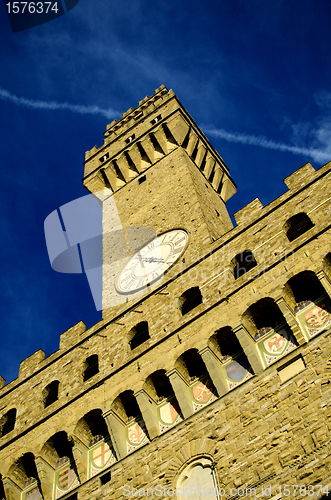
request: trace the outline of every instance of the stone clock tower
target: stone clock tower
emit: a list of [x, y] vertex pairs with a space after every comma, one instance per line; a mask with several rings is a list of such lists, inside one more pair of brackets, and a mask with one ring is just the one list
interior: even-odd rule
[[[174, 93], [161, 86], [152, 97], [145, 97], [136, 109], [129, 109], [119, 121], [114, 120], [106, 129], [103, 147], [95, 147], [86, 153], [84, 185], [103, 200], [103, 281], [104, 311], [122, 301], [118, 292], [130, 300], [152, 282], [155, 287], [169, 268], [175, 273], [188, 267], [207, 251], [211, 243], [226, 233], [233, 227], [225, 203], [237, 190], [224, 162], [180, 103]], [[157, 249], [153, 252], [146, 248], [143, 256], [136, 256], [136, 266], [132, 260], [131, 271], [120, 275], [129, 256], [162, 233], [162, 240], [156, 239]], [[166, 237], [166, 232], [178, 230], [176, 237], [174, 233]]]
[[106, 128], [104, 145], [86, 153], [84, 184], [103, 207], [102, 262], [103, 319], [87, 329], [82, 321], [62, 333], [58, 350], [46, 357], [41, 348], [20, 363], [18, 378], [7, 384], [0, 375], [0, 500], [119, 500], [146, 497], [183, 500], [234, 500], [258, 498], [326, 498], [331, 489], [331, 277], [330, 216], [331, 162], [316, 170], [308, 163], [284, 179], [288, 190], [264, 207], [258, 197], [234, 214], [236, 224], [233, 228], [224, 203], [236, 190], [224, 163], [175, 96], [163, 86]]

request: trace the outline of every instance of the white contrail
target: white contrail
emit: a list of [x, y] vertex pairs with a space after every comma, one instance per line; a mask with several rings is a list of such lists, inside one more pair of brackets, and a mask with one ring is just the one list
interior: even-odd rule
[[312, 157], [316, 161], [327, 161], [331, 160], [331, 154], [318, 149], [304, 148], [295, 146], [291, 146], [286, 144], [274, 141], [263, 136], [256, 136], [227, 131], [223, 129], [216, 129], [210, 126], [201, 125], [200, 127], [204, 132], [207, 135], [217, 138], [223, 139], [229, 142], [233, 142], [250, 145], [258, 146], [264, 148], [286, 152], [290, 152], [294, 154]]
[[6, 100], [11, 102], [18, 106], [29, 107], [27, 108], [46, 110], [67, 110], [78, 113], [83, 114], [101, 114], [108, 118], [108, 119], [117, 117], [121, 114], [111, 108], [103, 109], [97, 106], [90, 106], [71, 104], [66, 102], [62, 103], [54, 101], [45, 101], [39, 100], [29, 99], [22, 97], [17, 96], [6, 90], [0, 87], [0, 99]]

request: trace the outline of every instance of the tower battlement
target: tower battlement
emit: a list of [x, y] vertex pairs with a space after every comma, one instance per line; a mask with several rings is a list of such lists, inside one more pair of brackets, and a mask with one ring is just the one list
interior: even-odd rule
[[[103, 274], [103, 293], [120, 292], [125, 299], [116, 307], [105, 309], [103, 319], [87, 331], [83, 321], [61, 334], [59, 350], [48, 356], [40, 349], [21, 362], [18, 378], [0, 388], [0, 497], [9, 500], [79, 500], [120, 499], [160, 487], [170, 499], [172, 490], [198, 485], [222, 490], [220, 496], [235, 499], [239, 487], [262, 496], [262, 488], [268, 488], [273, 499], [279, 498], [279, 487], [286, 484], [304, 487], [330, 484], [331, 374], [331, 281], [330, 216], [331, 162], [316, 170], [308, 163], [286, 178], [287, 191], [264, 207], [258, 197], [234, 214], [238, 225], [233, 228], [224, 203], [235, 188], [225, 165], [171, 91], [160, 86], [152, 98], [143, 99], [136, 110], [127, 110], [122, 119], [109, 125], [104, 146], [86, 157], [84, 183], [92, 193], [107, 186], [115, 202], [120, 222], [130, 237], [130, 228], [136, 239], [131, 252], [114, 270]], [[106, 210], [103, 222], [104, 267], [113, 256], [109, 238], [113, 223]], [[152, 241], [139, 240], [137, 227], [148, 227], [157, 234]], [[147, 111], [135, 121], [137, 109]]]

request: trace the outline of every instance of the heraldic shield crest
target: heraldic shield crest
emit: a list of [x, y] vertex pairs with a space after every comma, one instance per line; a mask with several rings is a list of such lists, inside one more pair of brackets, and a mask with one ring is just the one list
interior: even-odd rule
[[63, 457], [56, 463], [55, 470], [55, 477], [54, 500], [60, 497], [80, 484], [78, 477], [75, 471], [72, 466], [69, 457]]
[[259, 339], [258, 345], [265, 365], [267, 366], [276, 361], [281, 357], [297, 347], [297, 343], [291, 332], [287, 326], [281, 326], [276, 329], [269, 327], [267, 327], [260, 329], [255, 336], [255, 340]]
[[161, 433], [166, 431], [166, 430], [179, 422], [183, 420], [183, 416], [182, 416], [180, 408], [176, 398], [175, 397], [167, 401], [167, 399], [163, 397], [158, 407], [159, 423]]
[[323, 331], [331, 326], [331, 301], [325, 296], [313, 302], [308, 300], [298, 303], [295, 309], [296, 316], [300, 326], [307, 339], [311, 338]]
[[101, 435], [97, 435], [90, 441], [89, 446], [89, 478], [97, 474], [97, 473], [113, 464], [116, 460], [112, 444], [109, 438], [105, 438]]
[[194, 381], [191, 387], [192, 393], [192, 401], [194, 412], [199, 410], [204, 406], [214, 401], [219, 397], [213, 383], [209, 377], [200, 380]]
[[141, 418], [129, 423], [126, 430], [127, 438], [127, 452], [130, 453], [139, 447], [150, 441], [149, 439], [147, 430], [144, 422]]
[[24, 484], [22, 493], [21, 500], [43, 500], [43, 498], [37, 479], [33, 478], [29, 478]]

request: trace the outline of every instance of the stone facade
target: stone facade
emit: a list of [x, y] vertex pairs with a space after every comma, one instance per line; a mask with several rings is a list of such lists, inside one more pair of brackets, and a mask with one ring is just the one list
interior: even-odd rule
[[[0, 388], [0, 496], [8, 500], [74, 498], [93, 500], [141, 496], [176, 497], [173, 490], [190, 485], [190, 478], [209, 474], [220, 493], [205, 498], [275, 497], [287, 496], [284, 486], [290, 484], [290, 496], [321, 498], [331, 484], [330, 434], [331, 394], [331, 287], [330, 210], [331, 162], [315, 171], [309, 162], [284, 180], [289, 190], [265, 207], [257, 198], [234, 215], [237, 225], [233, 227], [224, 203], [237, 189], [225, 164], [173, 94], [163, 86], [106, 128], [104, 145], [86, 153], [84, 185], [96, 196], [103, 199], [103, 286], [104, 304], [103, 319], [87, 331], [82, 321], [61, 335], [59, 350], [48, 357], [40, 349], [21, 363], [18, 378]], [[163, 276], [139, 291], [125, 294], [116, 302], [116, 276], [133, 254], [154, 237], [174, 229], [186, 230], [190, 240], [186, 248]], [[178, 498], [198, 498], [197, 492], [182, 496]], [[122, 242], [122, 250], [116, 253], [116, 241]], [[111, 238], [115, 230], [119, 239]]]

